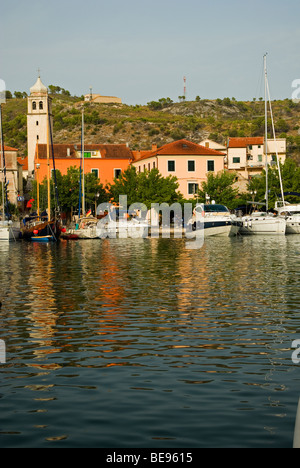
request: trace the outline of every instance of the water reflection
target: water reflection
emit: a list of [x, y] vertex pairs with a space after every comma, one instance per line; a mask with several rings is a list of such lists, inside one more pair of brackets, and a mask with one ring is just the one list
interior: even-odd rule
[[[286, 430], [291, 431], [291, 417], [286, 406], [298, 388], [291, 359], [290, 344], [296, 338], [299, 325], [299, 268], [300, 240], [294, 236], [280, 239], [273, 238], [208, 239], [201, 251], [186, 250], [184, 240], [153, 239], [64, 242], [56, 245], [20, 244], [0, 247], [0, 275], [3, 307], [0, 316], [0, 339], [6, 340], [9, 353], [8, 365], [2, 368], [3, 390], [9, 396], [15, 392], [15, 380], [24, 379], [24, 386], [18, 389], [24, 399], [28, 388], [34, 395], [34, 401], [47, 403], [57, 401], [61, 412], [66, 406], [71, 415], [76, 401], [66, 392], [74, 388], [81, 392], [96, 392], [94, 412], [98, 423], [105, 411], [106, 418], [114, 418], [120, 409], [117, 400], [122, 394], [128, 408], [125, 412], [133, 421], [135, 435], [142, 438], [141, 444], [151, 443], [141, 422], [148, 418], [154, 422], [147, 405], [157, 405], [165, 417], [170, 408], [182, 408], [182, 420], [188, 439], [184, 442], [180, 431], [171, 425], [157, 435], [156, 427], [165, 421], [155, 412], [155, 427], [150, 424], [151, 440], [173, 440], [188, 445], [194, 443], [193, 434], [197, 416], [199, 433], [208, 435], [206, 407], [210, 409], [211, 431], [217, 431], [219, 439], [226, 445], [220, 425], [230, 410], [232, 425], [238, 424], [239, 413], [246, 411], [251, 415], [251, 441], [257, 445], [256, 434], [260, 432], [261, 441], [278, 435], [280, 424], [271, 424], [272, 418], [287, 419]], [[44, 439], [60, 442], [77, 439], [69, 417], [62, 435], [47, 434]], [[17, 429], [10, 420], [10, 410], [2, 409], [7, 412], [6, 433]], [[268, 407], [266, 421], [261, 424], [256, 412]], [[119, 430], [115, 425], [108, 433], [112, 439], [119, 436]], [[79, 419], [84, 422], [87, 414], [77, 408]], [[231, 426], [231, 436], [239, 439], [237, 428]], [[98, 371], [108, 372], [100, 385]], [[131, 412], [134, 402], [138, 409], [135, 420]], [[49, 427], [42, 419], [36, 427]], [[40, 392], [49, 393], [49, 397], [39, 397]], [[113, 392], [109, 397], [107, 392], [113, 388]]]

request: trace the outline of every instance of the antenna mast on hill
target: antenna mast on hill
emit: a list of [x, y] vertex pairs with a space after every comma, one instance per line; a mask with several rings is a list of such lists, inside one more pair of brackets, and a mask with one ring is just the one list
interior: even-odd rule
[[184, 99], [186, 99], [186, 82], [187, 80], [185, 76], [184, 77]]

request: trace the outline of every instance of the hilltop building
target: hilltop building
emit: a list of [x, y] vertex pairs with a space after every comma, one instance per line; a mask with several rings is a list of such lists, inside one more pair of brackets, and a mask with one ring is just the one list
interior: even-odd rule
[[122, 99], [117, 97], [111, 96], [103, 96], [99, 94], [93, 94], [91, 93], [84, 96], [84, 100], [87, 102], [90, 102], [102, 104], [109, 104], [111, 103], [122, 104]]

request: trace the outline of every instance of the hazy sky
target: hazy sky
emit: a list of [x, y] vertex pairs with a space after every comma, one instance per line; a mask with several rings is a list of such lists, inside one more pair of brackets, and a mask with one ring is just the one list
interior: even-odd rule
[[13, 91], [27, 91], [35, 83], [39, 67], [44, 84], [60, 86], [79, 96], [88, 93], [91, 85], [94, 93], [117, 96], [129, 104], [142, 104], [167, 96], [176, 101], [183, 93], [183, 77], [187, 76], [187, 99], [194, 99], [198, 95], [202, 98], [234, 97], [240, 100], [258, 98], [263, 95], [262, 80], [263, 53], [268, 52], [268, 69], [272, 99], [290, 98], [292, 94], [292, 82], [300, 77], [300, 0], [181, 0], [21, 0], [2, 1], [0, 12], [0, 79], [5, 80], [7, 89]]

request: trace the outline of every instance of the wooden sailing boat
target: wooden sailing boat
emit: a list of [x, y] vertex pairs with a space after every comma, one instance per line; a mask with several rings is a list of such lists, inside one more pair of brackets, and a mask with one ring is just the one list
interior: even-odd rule
[[46, 216], [41, 216], [40, 213], [39, 186], [39, 168], [40, 166], [38, 160], [38, 140], [36, 145], [37, 151], [36, 177], [37, 185], [37, 216], [28, 220], [24, 219], [24, 227], [22, 230], [23, 239], [35, 242], [46, 242], [57, 241], [61, 235], [61, 231], [58, 222], [55, 217], [52, 219], [51, 208], [51, 179], [50, 156], [50, 134], [51, 130], [50, 126], [49, 103], [49, 98], [47, 95], [47, 169], [47, 212]]
[[[268, 176], [268, 101], [270, 101], [270, 107], [271, 103], [269, 92], [267, 69], [267, 53], [264, 57], [265, 92], [265, 160], [266, 182], [266, 212], [256, 212], [251, 214], [253, 215], [242, 217], [243, 225], [241, 229], [241, 234], [268, 235], [286, 235], [286, 220], [281, 217], [277, 217], [269, 213], [269, 199]], [[279, 159], [277, 154], [277, 160], [279, 173], [281, 184], [281, 190], [282, 188], [282, 181], [280, 169]], [[273, 127], [274, 139], [275, 137], [275, 129], [273, 123]], [[272, 116], [272, 123], [273, 121], [273, 114]]]

